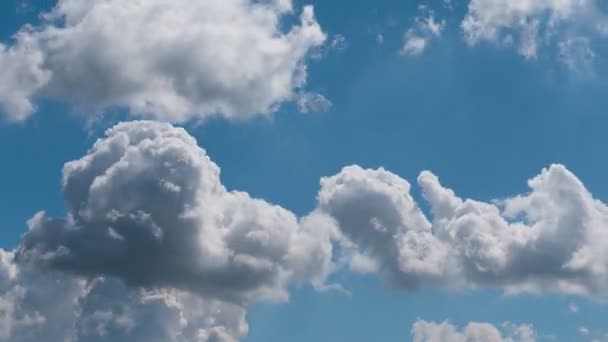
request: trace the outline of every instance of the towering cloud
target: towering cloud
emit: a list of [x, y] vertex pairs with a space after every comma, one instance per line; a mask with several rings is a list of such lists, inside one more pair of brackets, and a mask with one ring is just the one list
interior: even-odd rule
[[294, 15], [291, 0], [270, 1], [238, 0], [138, 0], [132, 1], [110, 0], [60, 0], [54, 9], [44, 15], [43, 23], [38, 27], [26, 26], [20, 30], [11, 46], [0, 45], [0, 75], [4, 83], [0, 86], [0, 104], [11, 120], [22, 120], [33, 112], [35, 98], [48, 98], [71, 103], [83, 111], [94, 113], [109, 107], [123, 107], [138, 115], [171, 121], [183, 121], [218, 115], [232, 119], [244, 119], [257, 115], [269, 115], [284, 101], [299, 101], [300, 96], [311, 97], [304, 88], [307, 76], [306, 57], [310, 51], [324, 43], [326, 36], [315, 19], [312, 7], [304, 7], [297, 24], [285, 28], [285, 20]]
[[107, 132], [107, 136], [97, 142], [85, 157], [64, 166], [63, 189], [69, 212], [68, 217], [61, 219], [48, 218], [43, 212], [32, 218], [17, 255], [19, 261], [36, 263], [50, 269], [88, 276], [112, 276], [124, 280], [127, 284], [149, 288], [174, 288], [237, 303], [246, 303], [257, 298], [282, 299], [286, 297], [285, 285], [292, 280], [317, 279], [320, 285], [331, 264], [331, 247], [328, 234], [322, 234], [316, 226], [305, 223], [313, 218], [304, 219], [302, 226], [291, 212], [240, 192], [228, 192], [220, 182], [220, 171], [186, 131], [167, 124], [151, 122], [131, 122], [118, 125]]
[[220, 182], [220, 170], [185, 130], [163, 123], [141, 121], [120, 124], [108, 131], [83, 158], [66, 164], [64, 168], [63, 188], [68, 210], [68, 217], [56, 219], [39, 212], [28, 223], [29, 228], [16, 252], [0, 252], [0, 341], [36, 341], [42, 338], [58, 341], [198, 341], [236, 341], [247, 332], [245, 313], [249, 303], [262, 300], [283, 300], [288, 297], [287, 286], [296, 283], [309, 283], [322, 290], [327, 276], [332, 270], [332, 225], [325, 216], [311, 215], [300, 220], [287, 210], [237, 191], [228, 192]]

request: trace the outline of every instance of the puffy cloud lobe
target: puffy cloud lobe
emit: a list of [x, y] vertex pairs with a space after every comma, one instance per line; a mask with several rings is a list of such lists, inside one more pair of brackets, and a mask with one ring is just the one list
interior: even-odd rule
[[61, 0], [51, 12], [45, 14], [43, 26], [35, 28], [26, 27], [16, 35], [14, 47], [0, 47], [0, 75], [5, 82], [0, 88], [0, 101], [11, 120], [25, 119], [33, 110], [32, 97], [40, 97], [66, 101], [86, 111], [98, 111], [110, 107], [124, 107], [136, 114], [174, 122], [205, 118], [217, 115], [238, 120], [258, 115], [268, 116], [284, 101], [297, 101], [299, 96], [311, 96], [303, 89], [306, 82], [306, 58], [309, 52], [324, 43], [326, 36], [315, 19], [312, 6], [304, 7], [298, 24], [283, 31], [283, 19], [294, 15], [291, 0], [269, 1], [239, 0], [211, 0], [199, 1], [179, 0], [95, 1]]
[[412, 330], [413, 342], [532, 342], [536, 341], [536, 333], [530, 325], [516, 325], [509, 323], [505, 323], [498, 327], [488, 323], [480, 323], [474, 322], [468, 323], [461, 331], [455, 326], [448, 322], [436, 323], [419, 320], [414, 323]]
[[31, 98], [37, 91], [40, 88], [50, 80], [50, 72], [42, 69], [43, 56], [40, 52], [28, 45], [26, 38], [21, 38], [25, 41], [19, 47], [10, 47], [0, 44], [0, 78], [2, 81], [0, 84], [0, 110], [8, 114], [8, 119], [17, 121], [25, 119], [35, 108]]
[[121, 282], [113, 279], [95, 278], [86, 280], [57, 273], [47, 272], [14, 262], [12, 253], [0, 250], [0, 341], [31, 342], [44, 340], [74, 342], [112, 341], [205, 342], [233, 342], [246, 334], [248, 328], [245, 319], [245, 309], [238, 305], [212, 300], [207, 300], [177, 290], [147, 290], [140, 288], [128, 288]]
[[442, 186], [436, 176], [429, 172], [421, 173], [418, 182], [434, 216], [429, 221], [411, 196], [409, 183], [396, 175], [384, 170], [365, 170], [359, 167], [347, 167], [338, 175], [322, 180], [319, 196], [319, 211], [334, 218], [343, 236], [342, 250], [353, 269], [381, 273], [397, 285], [412, 289], [425, 285], [455, 288], [499, 287], [509, 292], [534, 291], [552, 291], [588, 295], [602, 295], [606, 293], [608, 259], [605, 246], [608, 222], [608, 207], [593, 198], [580, 181], [562, 165], [553, 165], [531, 180], [529, 193], [490, 203], [458, 198], [453, 191]]
[[606, 16], [598, 7], [598, 1], [591, 0], [471, 0], [468, 7], [468, 12], [461, 25], [468, 43], [473, 45], [483, 41], [493, 42], [502, 45], [514, 45], [520, 54], [529, 59], [536, 58], [541, 47], [570, 40], [580, 34], [605, 34], [608, 22]]
[[98, 140], [85, 157], [64, 166], [63, 189], [69, 213], [66, 219], [54, 219], [40, 213], [30, 220], [28, 232], [24, 236], [17, 255], [20, 261], [84, 276], [112, 276], [123, 280], [133, 287], [182, 289], [206, 297], [243, 304], [260, 299], [285, 299], [287, 295], [285, 288], [289, 282], [311, 282], [320, 288], [331, 269], [332, 246], [329, 225], [310, 224], [306, 222], [321, 222], [312, 216], [299, 221], [291, 212], [240, 192], [228, 192], [220, 182], [218, 168], [185, 130], [167, 124], [151, 122], [121, 123], [108, 131], [105, 138]]
[[409, 288], [414, 288], [420, 285], [420, 281], [443, 275], [444, 261], [446, 260], [444, 247], [434, 248], [437, 244], [431, 230], [431, 225], [419, 209], [409, 193], [410, 184], [396, 175], [384, 170], [365, 170], [357, 166], [344, 168], [337, 176], [321, 179], [321, 189], [318, 196], [318, 210], [334, 218], [344, 236], [343, 244], [353, 269], [368, 272], [378, 271], [390, 277]]

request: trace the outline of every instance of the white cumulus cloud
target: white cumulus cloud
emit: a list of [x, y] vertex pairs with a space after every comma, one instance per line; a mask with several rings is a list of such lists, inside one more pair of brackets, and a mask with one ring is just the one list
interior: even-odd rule
[[84, 157], [66, 164], [63, 173], [63, 190], [68, 212], [66, 218], [52, 218], [41, 212], [28, 221], [28, 229], [16, 251], [0, 251], [0, 341], [37, 341], [42, 338], [57, 341], [93, 341], [224, 342], [237, 341], [248, 332], [245, 317], [247, 306], [256, 301], [288, 299], [288, 285], [308, 283], [318, 290], [338, 288], [324, 283], [334, 268], [332, 257], [333, 252], [334, 224], [327, 216], [314, 214], [301, 218], [284, 209], [238, 191], [226, 191], [220, 180], [220, 170], [186, 131], [166, 123], [138, 121], [118, 124], [99, 139]]
[[53, 270], [60, 270], [87, 276], [94, 275], [114, 276], [133, 286], [174, 288], [238, 303], [245, 303], [259, 298], [284, 299], [287, 295], [285, 287], [288, 282], [304, 279], [322, 279], [330, 270], [331, 255], [330, 234], [324, 234], [316, 225], [306, 224], [314, 218], [303, 219], [301, 226], [297, 217], [289, 211], [261, 200], [252, 198], [246, 193], [226, 190], [220, 181], [220, 170], [185, 130], [164, 123], [148, 122], [121, 123], [108, 131], [83, 158], [65, 164], [63, 178], [63, 190], [69, 213], [66, 218], [49, 218], [42, 211], [30, 220], [17, 255], [20, 261], [34, 263]]
[[608, 257], [606, 245], [608, 230], [608, 207], [594, 198], [578, 179], [562, 165], [553, 165], [529, 181], [530, 192], [493, 202], [484, 202], [457, 197], [456, 193], [440, 184], [438, 177], [427, 171], [420, 173], [418, 183], [431, 209], [432, 217], [428, 218], [410, 194], [410, 183], [385, 169], [371, 170], [353, 166], [345, 168], [337, 175], [322, 179], [318, 200], [318, 211], [328, 215], [334, 219], [343, 237], [341, 252], [355, 270], [378, 273], [392, 282], [407, 289], [414, 289], [426, 286], [438, 286], [443, 288], [472, 289], [483, 287], [500, 288], [512, 293], [550, 291], [583, 295], [605, 295], [608, 291]]
[[[0, 44], [0, 80], [0, 105], [11, 120], [22, 120], [35, 110], [35, 106], [31, 97], [50, 80], [51, 74], [49, 71], [42, 68], [43, 59], [44, 57], [41, 52], [24, 42], [20, 46], [14, 47], [10, 47]], [[20, 39], [27, 41], [26, 37]], [[25, 33], [19, 37], [25, 36]]]
[[137, 115], [176, 122], [218, 116], [239, 120], [257, 115], [268, 116], [283, 102], [296, 101], [299, 96], [308, 93], [305, 89], [307, 74], [306, 58], [310, 51], [324, 43], [326, 36], [315, 19], [312, 6], [303, 7], [298, 23], [285, 29], [284, 19], [295, 15], [291, 1], [217, 0], [192, 1], [186, 0], [136, 0], [132, 1], [110, 0], [60, 0], [54, 8], [43, 16], [43, 23], [37, 27], [27, 26], [20, 30], [11, 46], [0, 46], [0, 75], [4, 81], [0, 88], [0, 104], [11, 120], [23, 120], [33, 112], [35, 98], [46, 98], [71, 103], [81, 112], [96, 113], [109, 107], [122, 107]]

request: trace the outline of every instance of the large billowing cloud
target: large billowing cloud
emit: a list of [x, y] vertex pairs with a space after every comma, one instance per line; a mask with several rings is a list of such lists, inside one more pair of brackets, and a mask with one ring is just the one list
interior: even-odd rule
[[249, 303], [264, 300], [286, 300], [288, 285], [308, 283], [320, 290], [325, 289], [325, 279], [332, 270], [332, 224], [327, 216], [313, 214], [300, 219], [287, 210], [237, 191], [228, 192], [220, 182], [220, 170], [186, 131], [165, 123], [140, 121], [120, 124], [109, 130], [83, 158], [66, 164], [64, 168], [63, 187], [68, 213], [66, 218], [51, 218], [40, 212], [33, 217], [19, 247], [13, 252], [0, 251], [0, 341], [38, 341], [43, 337], [55, 341], [177, 341], [228, 342], [237, 340], [247, 332], [245, 313]]
[[536, 341], [536, 333], [530, 325], [516, 325], [509, 323], [505, 323], [498, 327], [488, 323], [480, 323], [474, 322], [468, 323], [461, 331], [455, 326], [448, 322], [437, 323], [420, 320], [415, 322], [412, 328], [412, 336], [414, 342], [532, 342]]
[[29, 116], [34, 109], [35, 98], [49, 98], [70, 103], [81, 109], [94, 112], [110, 107], [124, 107], [136, 114], [169, 121], [184, 121], [217, 115], [233, 119], [245, 119], [255, 115], [269, 115], [284, 101], [300, 101], [299, 97], [310, 98], [304, 88], [307, 76], [306, 59], [309, 52], [324, 43], [326, 37], [313, 15], [313, 7], [306, 7], [301, 11], [299, 23], [285, 28], [285, 20], [295, 15], [291, 0], [210, 0], [200, 1], [178, 0], [91, 0], [60, 0], [55, 8], [44, 16], [43, 24], [38, 27], [27, 26], [20, 30], [11, 46], [0, 45], [0, 73], [3, 83], [0, 87], [0, 104], [11, 120], [20, 120]]
[[174, 288], [238, 303], [245, 303], [258, 298], [286, 299], [285, 285], [289, 282], [310, 279], [320, 286], [331, 267], [331, 252], [330, 232], [321, 228], [313, 216], [300, 221], [294, 214], [282, 208], [251, 197], [247, 193], [226, 190], [220, 181], [220, 171], [186, 131], [168, 124], [151, 122], [131, 122], [118, 125], [108, 131], [83, 158], [66, 164], [63, 173], [63, 190], [69, 212], [68, 217], [57, 219], [39, 213], [28, 222], [29, 230], [24, 236], [17, 256], [20, 261], [37, 263], [47, 268], [88, 276], [112, 276], [122, 279], [129, 285], [151, 288]]
[[0, 340], [35, 341], [41, 336], [59, 336], [54, 340], [95, 341], [110, 337], [118, 341], [153, 341], [153, 335], [164, 341], [235, 341], [248, 332], [244, 316], [248, 305], [261, 300], [286, 300], [290, 284], [309, 284], [322, 291], [329, 276], [345, 264], [354, 271], [380, 275], [394, 286], [409, 290], [430, 287], [458, 289], [496, 288], [515, 293], [549, 291], [602, 297], [608, 292], [608, 207], [594, 198], [574, 175], [561, 165], [553, 165], [529, 181], [530, 192], [489, 203], [460, 198], [429, 171], [422, 172], [417, 180], [432, 215], [428, 215], [410, 194], [410, 183], [385, 169], [371, 170], [351, 165], [332, 177], [322, 178], [317, 207], [309, 215], [299, 218], [289, 211], [238, 191], [228, 191], [220, 182], [220, 170], [185, 130], [166, 123], [139, 121], [118, 124], [97, 141], [84, 157], [66, 164], [63, 171], [63, 190], [67, 208], [66, 218], [49, 218], [43, 211], [32, 218], [17, 250], [9, 252], [0, 251], [0, 329]]
[[[470, 0], [468, 7], [468, 12], [462, 23], [462, 28], [468, 43], [473, 44], [484, 41], [492, 42], [504, 46], [514, 46], [520, 54], [528, 58], [536, 58], [541, 47], [548, 46], [562, 46], [572, 41], [588, 40], [587, 35], [608, 33], [608, 19], [599, 6], [600, 1], [592, 0]], [[567, 65], [574, 63], [577, 54], [582, 53], [579, 49], [588, 50], [589, 46], [580, 46], [576, 51], [571, 51], [569, 56], [565, 56]]]
[[485, 287], [502, 288], [509, 292], [533, 291], [550, 291], [588, 295], [605, 295], [608, 291], [608, 257], [606, 245], [608, 238], [608, 207], [594, 198], [577, 178], [562, 165], [553, 165], [529, 181], [529, 193], [489, 203], [460, 198], [451, 190], [442, 186], [436, 176], [429, 172], [422, 172], [417, 181], [431, 209], [433, 219], [428, 219], [410, 194], [410, 184], [399, 176], [384, 170], [366, 170], [356, 166], [344, 168], [338, 175], [323, 179], [319, 199], [319, 210], [335, 219], [343, 236], [342, 249], [352, 269], [370, 273], [380, 273], [394, 284], [409, 289], [415, 289], [425, 285], [460, 289]]

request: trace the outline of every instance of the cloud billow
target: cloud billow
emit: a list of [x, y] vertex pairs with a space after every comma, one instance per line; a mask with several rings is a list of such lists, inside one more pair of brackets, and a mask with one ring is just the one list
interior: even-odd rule
[[[320, 290], [326, 289], [325, 280], [333, 268], [330, 224], [314, 214], [300, 219], [287, 210], [237, 191], [227, 191], [220, 181], [220, 170], [185, 130], [166, 123], [137, 121], [118, 124], [99, 139], [84, 157], [66, 164], [63, 173], [63, 190], [69, 214], [64, 218], [52, 218], [41, 212], [28, 221], [28, 230], [16, 251], [0, 251], [0, 326], [5, 326], [0, 341], [34, 341], [46, 336], [58, 341], [181, 341], [224, 342], [236, 341], [248, 331], [245, 316], [248, 305], [262, 300], [283, 301], [287, 299], [289, 285], [308, 283]], [[58, 293], [48, 298], [41, 293]]]
[[[313, 230], [301, 229], [297, 216], [286, 210], [237, 191], [228, 192], [220, 182], [219, 169], [185, 130], [167, 124], [152, 122], [121, 123], [108, 131], [106, 137], [98, 141], [85, 157], [64, 166], [63, 189], [69, 212], [68, 218], [54, 219], [40, 213], [30, 220], [17, 256], [20, 261], [35, 261], [49, 268], [78, 274], [116, 276], [132, 286], [177, 288], [207, 296], [240, 303], [259, 297], [281, 299], [286, 297], [285, 284], [292, 278], [301, 276], [294, 269], [311, 269], [304, 264], [317, 261], [308, 253], [299, 253], [299, 246], [312, 238], [329, 239], [323, 235], [311, 236]], [[312, 252], [330, 241], [316, 241], [311, 246]], [[331, 257], [329, 253], [322, 262], [326, 264]]]

